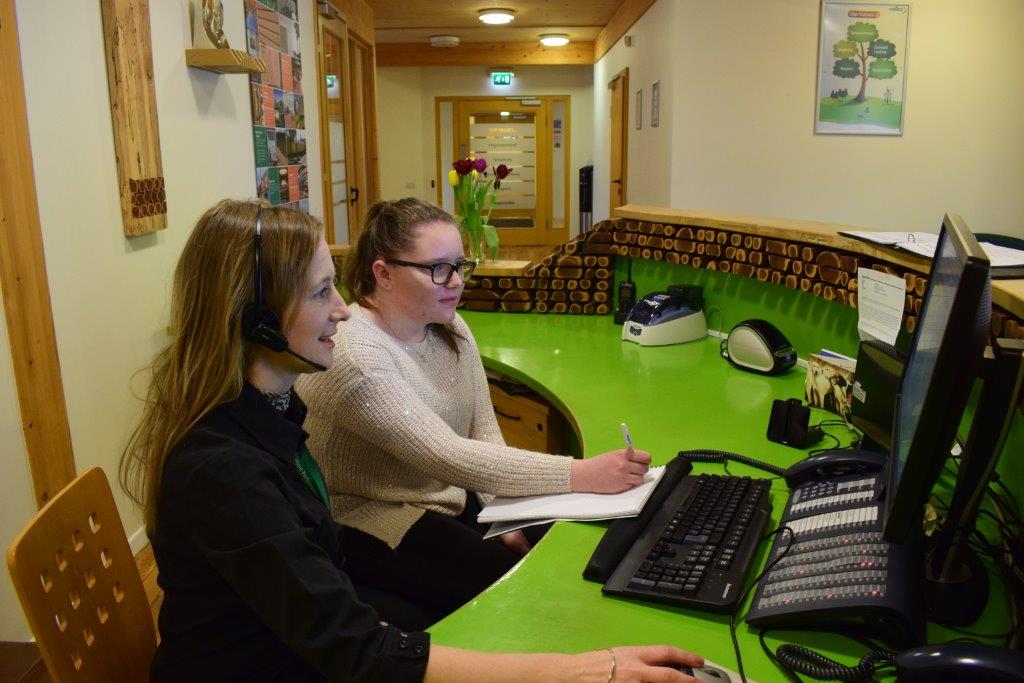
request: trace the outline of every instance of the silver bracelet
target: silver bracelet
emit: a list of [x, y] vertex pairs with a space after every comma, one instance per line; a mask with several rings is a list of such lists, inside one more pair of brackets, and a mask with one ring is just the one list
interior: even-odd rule
[[606, 683], [614, 683], [617, 665], [616, 656], [613, 649], [609, 648], [607, 650], [611, 656], [612, 664], [610, 672]]

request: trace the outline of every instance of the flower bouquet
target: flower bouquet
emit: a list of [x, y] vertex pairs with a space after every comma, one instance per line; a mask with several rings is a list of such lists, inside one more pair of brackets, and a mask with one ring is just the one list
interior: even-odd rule
[[467, 158], [454, 162], [448, 176], [449, 181], [454, 189], [455, 203], [458, 209], [458, 224], [463, 239], [468, 245], [472, 258], [478, 261], [482, 261], [486, 252], [492, 259], [496, 258], [498, 250], [498, 237], [495, 227], [489, 224], [489, 218], [496, 202], [494, 190], [500, 187], [500, 183], [512, 170], [503, 164], [493, 168], [493, 178], [487, 172], [487, 161], [482, 158]]

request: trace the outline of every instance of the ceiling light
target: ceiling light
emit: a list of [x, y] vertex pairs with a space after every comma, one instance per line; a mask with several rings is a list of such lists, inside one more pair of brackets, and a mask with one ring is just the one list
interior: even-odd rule
[[567, 45], [569, 42], [569, 38], [567, 34], [557, 33], [553, 33], [549, 34], [542, 34], [540, 37], [540, 43], [546, 46], [553, 47], [559, 47]]
[[432, 47], [445, 48], [457, 47], [460, 43], [460, 37], [453, 35], [435, 35], [429, 37], [429, 42]]
[[479, 11], [478, 16], [481, 21], [487, 24], [496, 25], [507, 24], [511, 22], [515, 19], [515, 11], [507, 8], [492, 8]]

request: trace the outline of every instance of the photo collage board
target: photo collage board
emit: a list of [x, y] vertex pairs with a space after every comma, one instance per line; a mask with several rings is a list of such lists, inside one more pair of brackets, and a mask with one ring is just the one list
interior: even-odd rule
[[304, 112], [305, 105], [302, 94], [302, 67], [300, 49], [297, 0], [244, 0], [247, 49], [249, 54], [262, 60], [266, 66], [266, 73], [250, 75], [250, 86], [256, 173], [257, 197], [275, 206], [282, 205], [309, 212], [306, 136]]

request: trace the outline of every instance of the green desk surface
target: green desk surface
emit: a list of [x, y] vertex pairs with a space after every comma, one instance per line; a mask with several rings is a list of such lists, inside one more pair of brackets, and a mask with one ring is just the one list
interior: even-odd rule
[[[669, 461], [679, 450], [702, 448], [733, 451], [786, 467], [807, 455], [803, 452], [766, 441], [765, 434], [771, 400], [802, 396], [804, 372], [799, 366], [781, 377], [765, 377], [737, 370], [719, 356], [719, 341], [713, 338], [668, 347], [643, 347], [620, 341], [621, 328], [612, 324], [610, 316], [583, 316], [462, 312], [478, 342], [485, 365], [527, 383], [557, 405], [576, 424], [585, 457], [622, 446], [619, 422], [627, 422], [638, 448], [650, 451], [655, 465]], [[516, 568], [477, 598], [430, 629], [434, 643], [490, 651], [579, 651], [623, 645], [669, 643], [688, 649], [735, 671], [736, 667], [726, 616], [602, 596], [600, 584], [585, 581], [580, 574], [607, 525], [600, 523], [559, 522]], [[784, 679], [758, 646], [756, 633], [740, 622], [737, 631], [747, 675], [761, 682]], [[864, 649], [840, 637], [817, 633], [775, 632], [785, 641], [801, 642], [852, 664]], [[773, 484], [773, 529], [786, 501], [787, 489], [780, 479]], [[736, 475], [771, 476], [753, 468], [730, 464], [729, 471]], [[695, 464], [694, 472], [723, 472], [720, 464]], [[829, 428], [845, 445], [852, 437], [843, 426]], [[1005, 620], [997, 608], [990, 629], [996, 631]], [[949, 635], [933, 630], [928, 635], [932, 642], [947, 639]], [[830, 414], [814, 411], [811, 421], [826, 419]], [[763, 544], [757, 566], [762, 566], [768, 542]]]

